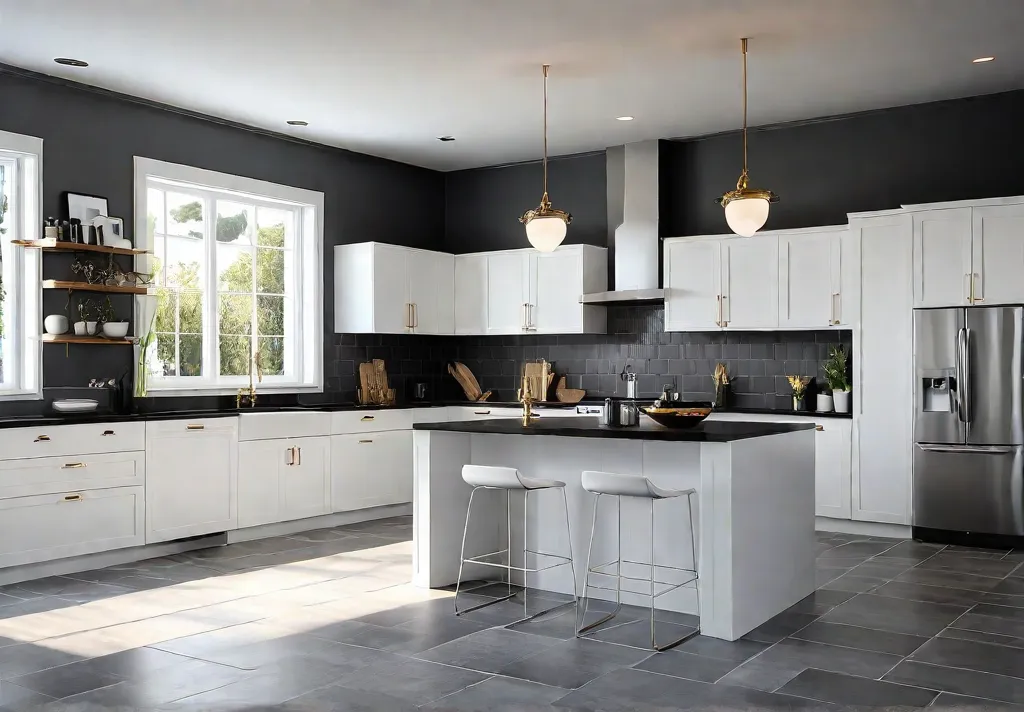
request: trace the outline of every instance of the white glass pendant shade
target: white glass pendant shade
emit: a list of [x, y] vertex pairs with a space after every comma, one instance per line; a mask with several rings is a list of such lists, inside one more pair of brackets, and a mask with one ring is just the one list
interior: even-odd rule
[[745, 237], [751, 237], [765, 224], [769, 214], [769, 200], [762, 198], [755, 198], [738, 198], [730, 200], [725, 206], [725, 215], [727, 223], [735, 234]]
[[567, 232], [567, 223], [561, 216], [537, 216], [529, 220], [525, 225], [528, 240], [533, 247], [541, 252], [553, 252], [563, 241]]

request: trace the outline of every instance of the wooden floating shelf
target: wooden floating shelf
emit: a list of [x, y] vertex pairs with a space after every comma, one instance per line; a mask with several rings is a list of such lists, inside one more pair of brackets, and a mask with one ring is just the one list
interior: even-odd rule
[[65, 344], [92, 344], [115, 345], [130, 345], [134, 342], [126, 338], [112, 339], [99, 336], [81, 336], [66, 334], [57, 335], [53, 334], [42, 334], [42, 340], [44, 343]]
[[97, 245], [59, 241], [54, 238], [46, 238], [38, 240], [14, 240], [12, 244], [45, 251], [62, 252], [93, 252], [105, 254], [128, 255], [132, 256], [149, 253], [149, 251], [131, 248], [119, 248]]
[[43, 280], [42, 285], [43, 289], [63, 289], [77, 291], [86, 291], [121, 294], [149, 295], [150, 291], [148, 287], [126, 286], [110, 286], [99, 284], [91, 284], [86, 282], [82, 282], [59, 280]]

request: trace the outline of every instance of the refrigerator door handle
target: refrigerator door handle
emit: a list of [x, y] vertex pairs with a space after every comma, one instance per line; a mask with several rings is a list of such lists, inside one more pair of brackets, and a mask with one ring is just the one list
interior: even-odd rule
[[973, 418], [973, 398], [972, 377], [970, 355], [970, 350], [971, 330], [968, 328], [963, 328], [963, 348], [962, 359], [963, 383], [961, 392], [962, 396], [964, 415], [964, 421], [970, 425]]
[[922, 451], [938, 453], [959, 454], [1011, 454], [1020, 446], [962, 446], [940, 445], [925, 445], [919, 444], [917, 445]]
[[[965, 384], [964, 361], [964, 350], [963, 346], [965, 329], [961, 327], [957, 332], [954, 371], [954, 375], [956, 382], [956, 392], [954, 406], [955, 404], [957, 416], [960, 422], [966, 422], [964, 408], [964, 390]], [[950, 389], [952, 397], [954, 389]]]

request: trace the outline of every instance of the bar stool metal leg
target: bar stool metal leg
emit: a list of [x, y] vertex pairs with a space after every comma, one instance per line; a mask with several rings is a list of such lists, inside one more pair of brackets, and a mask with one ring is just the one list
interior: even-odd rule
[[[656, 586], [655, 561], [655, 500], [651, 498], [651, 597], [651, 646], [655, 651], [662, 652], [675, 647], [700, 633], [700, 598], [698, 586], [699, 574], [692, 580], [696, 592], [698, 624], [695, 630], [665, 645], [658, 645], [656, 636], [655, 615], [655, 599], [657, 595], [655, 591]], [[691, 531], [691, 545], [692, 559], [695, 575], [697, 568], [695, 541], [695, 530], [692, 517], [692, 494], [687, 494], [687, 499], [689, 514], [689, 524]]]
[[[617, 532], [617, 549], [616, 561], [596, 567], [592, 567], [593, 546], [596, 533], [596, 525], [599, 505], [602, 495], [598, 494], [595, 499], [592, 523], [592, 529], [588, 553], [584, 584], [582, 593], [583, 607], [582, 615], [578, 619], [576, 637], [583, 637], [584, 634], [597, 628], [616, 616], [621, 610], [621, 548], [621, 506], [619, 498], [615, 496], [618, 523]], [[616, 563], [616, 591], [615, 608], [607, 614], [589, 625], [583, 626], [586, 616], [589, 601], [588, 590], [590, 586], [590, 576], [594, 568], [601, 568], [612, 563]]]

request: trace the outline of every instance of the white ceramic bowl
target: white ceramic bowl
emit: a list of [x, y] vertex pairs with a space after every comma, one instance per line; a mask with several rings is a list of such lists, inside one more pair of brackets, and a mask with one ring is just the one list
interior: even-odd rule
[[102, 328], [102, 332], [105, 337], [112, 338], [124, 338], [127, 334], [130, 322], [124, 321], [122, 322], [108, 322], [103, 324]]
[[64, 334], [68, 331], [69, 325], [67, 316], [58, 314], [52, 314], [45, 317], [44, 322], [45, 331], [49, 334], [56, 335]]
[[82, 413], [95, 411], [98, 406], [98, 401], [87, 399], [65, 399], [63, 400], [55, 400], [52, 404], [54, 410], [58, 412], [67, 413]]

